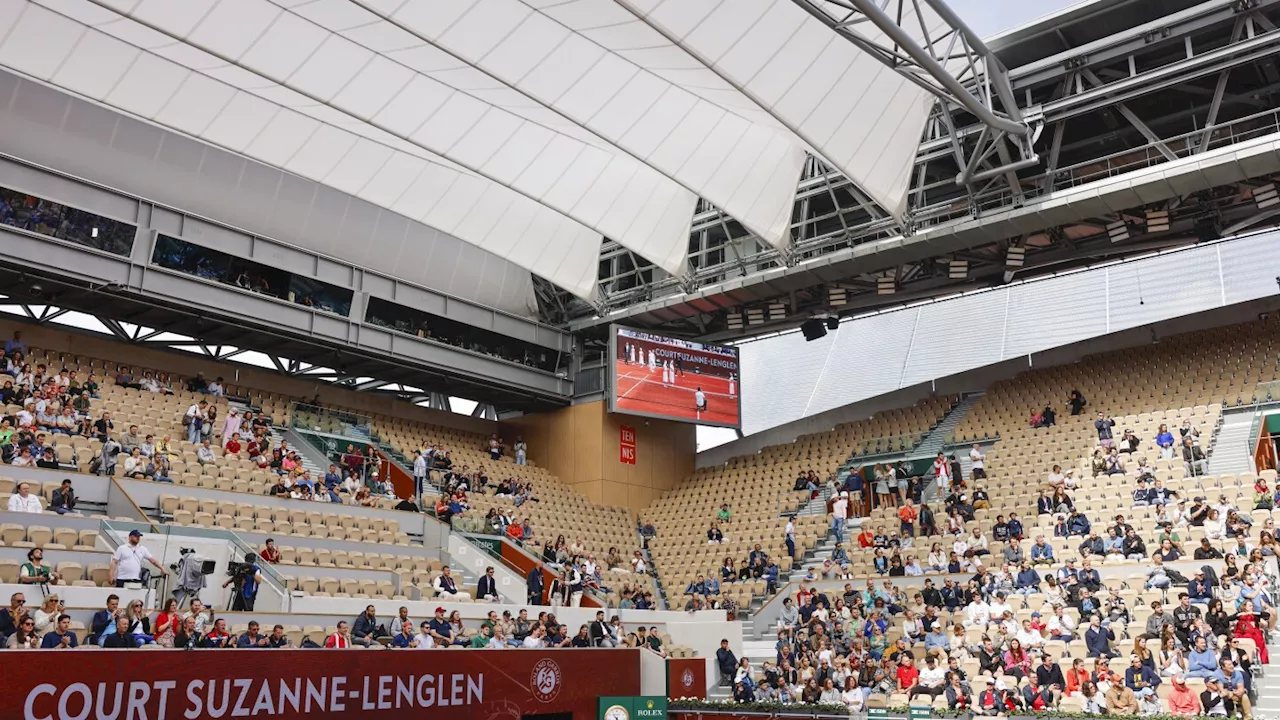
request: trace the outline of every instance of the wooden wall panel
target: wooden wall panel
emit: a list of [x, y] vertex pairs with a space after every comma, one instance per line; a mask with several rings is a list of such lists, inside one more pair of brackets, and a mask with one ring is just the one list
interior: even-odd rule
[[[605, 402], [595, 402], [515, 419], [503, 424], [504, 437], [523, 435], [530, 445], [530, 457], [567, 483], [596, 494], [592, 501], [624, 506], [636, 511], [643, 509], [693, 470], [696, 452], [696, 429], [694, 425], [608, 413]], [[621, 428], [625, 425], [636, 429], [636, 465], [620, 462]]]

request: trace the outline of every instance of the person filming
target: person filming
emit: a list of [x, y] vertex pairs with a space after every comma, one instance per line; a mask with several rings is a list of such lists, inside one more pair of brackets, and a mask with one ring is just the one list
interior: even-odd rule
[[254, 604], [259, 587], [263, 580], [261, 573], [256, 563], [259, 555], [251, 552], [245, 554], [244, 562], [240, 564], [234, 564], [228, 571], [230, 576], [223, 585], [223, 589], [234, 584], [234, 593], [231, 604], [231, 611], [241, 611], [250, 612], [254, 610]]

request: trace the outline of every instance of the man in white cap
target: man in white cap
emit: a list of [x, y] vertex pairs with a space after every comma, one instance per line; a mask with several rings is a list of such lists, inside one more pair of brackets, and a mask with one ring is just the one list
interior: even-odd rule
[[833, 499], [832, 508], [832, 529], [837, 542], [843, 542], [845, 524], [848, 517], [849, 504], [848, 491], [841, 491], [837, 497]]

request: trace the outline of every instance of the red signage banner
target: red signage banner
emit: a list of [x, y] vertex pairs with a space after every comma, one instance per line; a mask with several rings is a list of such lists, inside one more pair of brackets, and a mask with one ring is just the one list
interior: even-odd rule
[[668, 698], [672, 700], [684, 698], [706, 699], [707, 680], [706, 675], [706, 658], [672, 658], [667, 660], [668, 675], [667, 682], [667, 690]]
[[0, 718], [30, 720], [194, 720], [208, 718], [261, 717], [333, 720], [356, 718], [379, 720], [521, 720], [522, 716], [567, 713], [576, 718], [594, 718], [599, 695], [635, 696], [640, 692], [639, 650], [513, 650], [472, 650], [388, 651], [287, 650], [102, 651], [22, 651], [9, 658], [24, 670], [0, 676]]
[[624, 425], [620, 427], [620, 462], [623, 464], [636, 465], [636, 451], [637, 443], [636, 428]]

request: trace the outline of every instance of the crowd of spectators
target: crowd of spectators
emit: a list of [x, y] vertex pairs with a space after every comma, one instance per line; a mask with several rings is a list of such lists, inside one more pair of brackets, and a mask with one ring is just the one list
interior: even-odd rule
[[108, 597], [104, 608], [95, 612], [83, 637], [75, 632], [64, 603], [56, 594], [46, 595], [39, 608], [28, 608], [24, 592], [12, 594], [8, 607], [0, 609], [0, 644], [11, 649], [73, 649], [85, 644], [114, 649], [158, 648], [177, 649], [381, 648], [394, 649], [446, 649], [453, 647], [478, 649], [555, 648], [647, 648], [660, 655], [667, 655], [664, 640], [657, 626], [626, 628], [618, 615], [608, 620], [604, 610], [596, 612], [594, 620], [574, 630], [558, 620], [554, 612], [542, 611], [532, 618], [528, 610], [491, 612], [480, 622], [463, 621], [460, 612], [437, 607], [429, 620], [411, 618], [407, 607], [400, 607], [395, 618], [379, 618], [372, 604], [350, 622], [343, 620], [321, 635], [303, 635], [296, 644], [285, 625], [275, 624], [268, 632], [256, 621], [250, 620], [242, 631], [232, 632], [227, 620], [195, 598], [185, 612], [170, 598], [159, 612], [148, 611], [140, 599], [123, 606], [115, 593]]
[[[724, 647], [716, 656], [722, 682], [740, 702], [843, 704], [856, 713], [874, 701], [882, 707], [902, 705], [921, 696], [952, 709], [986, 715], [1072, 710], [1091, 714], [1251, 716], [1252, 671], [1268, 660], [1267, 637], [1278, 621], [1269, 566], [1280, 552], [1272, 518], [1254, 521], [1249, 511], [1276, 508], [1280, 495], [1262, 477], [1255, 481], [1252, 506], [1237, 509], [1226, 495], [1185, 497], [1160, 480], [1139, 451], [1144, 441], [1101, 412], [1093, 425], [1099, 440], [1093, 475], [1117, 471], [1133, 477], [1131, 513], [1155, 518], [1155, 531], [1144, 534], [1121, 512], [1090, 520], [1073, 499], [1086, 481], [1054, 464], [1037, 497], [1036, 514], [1051, 517], [1052, 543], [1042, 523], [1007, 510], [989, 520], [985, 456], [979, 444], [970, 451], [971, 475], [965, 479], [953, 457], [939, 455], [931, 471], [945, 491], [938, 517], [896, 465], [872, 468], [872, 504], [898, 516], [895, 528], [865, 522], [852, 542], [873, 556], [870, 569], [852, 567], [843, 534], [847, 520], [863, 513], [853, 502], [865, 490], [851, 479], [834, 489], [829, 509], [836, 549], [800, 581], [796, 595], [782, 599], [775, 658], [756, 668]], [[1162, 425], [1154, 441], [1164, 460], [1182, 460], [1187, 478], [1205, 472], [1199, 432], [1189, 422], [1173, 431]], [[1106, 581], [1096, 568], [1112, 558], [1146, 563], [1137, 588], [1116, 576]], [[1033, 414], [1033, 425], [1044, 428], [1057, 423], [1052, 406]], [[1080, 415], [1088, 402], [1075, 390], [1067, 400], [1073, 415]], [[810, 589], [819, 581], [849, 581], [836, 593]], [[913, 589], [895, 584], [895, 577], [927, 576]], [[1172, 563], [1185, 559], [1198, 561], [1194, 569]], [[1193, 528], [1201, 540], [1185, 543]]]
[[[744, 702], [842, 703], [859, 712], [873, 695], [890, 704], [894, 696], [944, 698], [948, 707], [983, 714], [1057, 709], [1067, 697], [1071, 708], [1095, 714], [1225, 714], [1250, 715], [1251, 668], [1267, 661], [1265, 630], [1276, 622], [1272, 582], [1258, 553], [1227, 565], [1219, 578], [1209, 565], [1199, 569], [1189, 581], [1166, 569], [1168, 584], [1146, 585], [1161, 591], [1147, 611], [1128, 608], [1115, 580], [1107, 587], [1087, 555], [1079, 564], [1072, 558], [1041, 576], [1026, 555], [1018, 563], [1007, 560], [1023, 552], [1012, 535], [997, 552], [1006, 561], [990, 571], [978, 563], [965, 580], [925, 578], [923, 588], [910, 592], [888, 580], [866, 579], [863, 589], [847, 582], [839, 595], [813, 591], [802, 581], [795, 596], [785, 598], [779, 620], [776, 658], [758, 669], [724, 649], [718, 655], [722, 683], [733, 687], [734, 698]], [[1204, 693], [1184, 693], [1187, 678], [1204, 681]], [[1163, 699], [1156, 691], [1162, 683], [1170, 683], [1174, 694]], [[1053, 565], [1054, 558], [1041, 556], [1035, 565]]]

